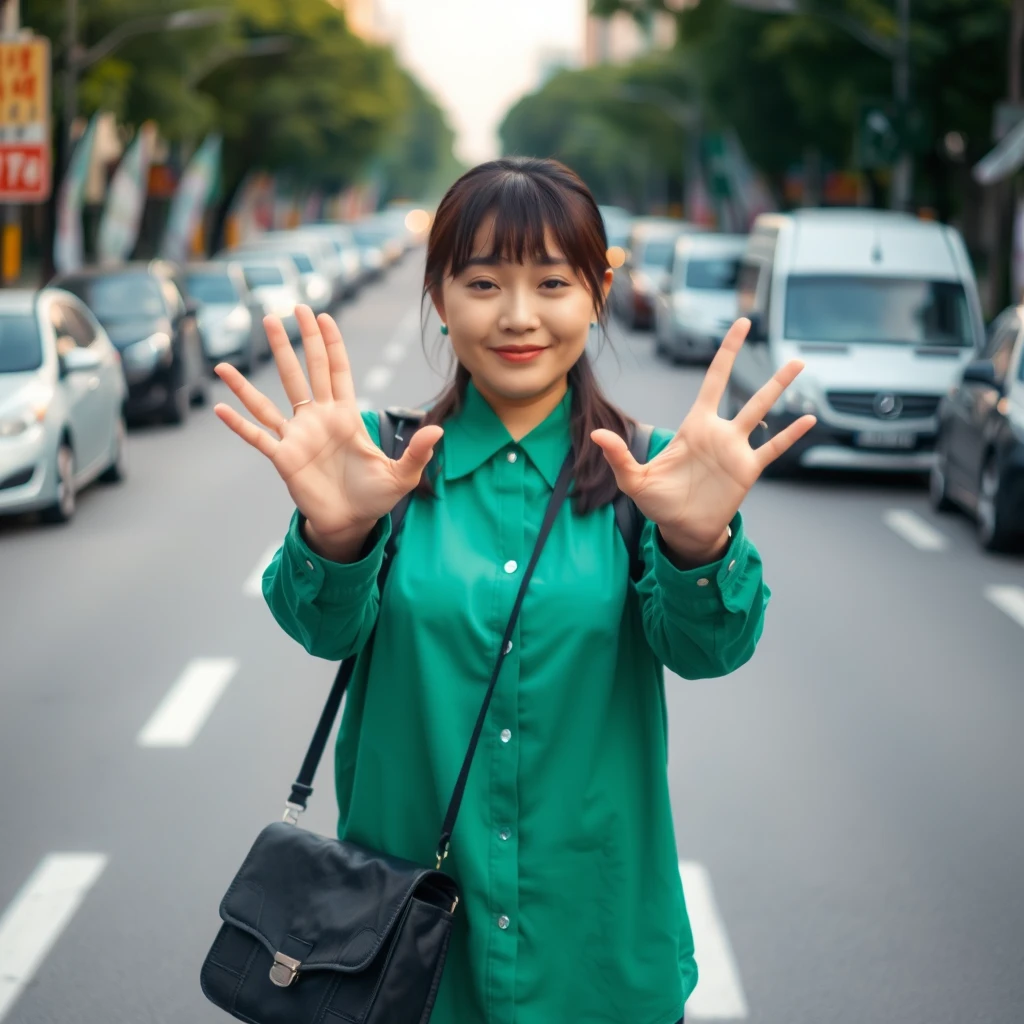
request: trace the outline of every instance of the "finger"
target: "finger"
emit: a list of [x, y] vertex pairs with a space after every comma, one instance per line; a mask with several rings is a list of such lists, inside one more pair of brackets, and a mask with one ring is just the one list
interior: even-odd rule
[[285, 418], [273, 401], [259, 391], [235, 367], [228, 363], [218, 363], [213, 370], [239, 399], [247, 410], [262, 424], [280, 434], [280, 430]]
[[817, 421], [816, 417], [812, 415], [805, 415], [791, 424], [777, 435], [771, 438], [754, 451], [761, 471], [781, 456], [813, 428]]
[[315, 401], [327, 403], [333, 401], [328, 358], [319, 324], [310, 307], [306, 305], [298, 305], [296, 309], [296, 315], [300, 330], [308, 375], [312, 396]]
[[289, 401], [293, 405], [310, 397], [309, 388], [300, 363], [281, 321], [277, 316], [269, 315], [264, 321], [279, 376]]
[[266, 432], [245, 418], [230, 406], [224, 403], [218, 403], [214, 408], [215, 414], [232, 430], [253, 447], [272, 460], [280, 443]]
[[433, 455], [435, 447], [443, 435], [443, 429], [437, 425], [428, 425], [421, 428], [414, 433], [401, 459], [394, 463], [396, 475], [407, 492], [413, 489], [419, 482], [423, 472]]
[[750, 327], [750, 321], [746, 318], [739, 318], [727, 333], [709, 367], [693, 407], [716, 414], [727, 386], [737, 354], [743, 345]]
[[780, 397], [804, 368], [804, 363], [799, 360], [792, 360], [776, 372], [771, 379], [755, 393], [734, 418], [734, 422], [748, 435], [762, 422]]
[[625, 440], [619, 435], [609, 429], [598, 429], [591, 432], [591, 438], [602, 450], [613, 472], [619, 489], [628, 495], [634, 493], [638, 486], [642, 469], [630, 452]]
[[350, 363], [340, 330], [334, 319], [325, 313], [318, 318], [325, 345], [328, 360], [332, 393], [336, 400], [344, 402], [354, 402], [356, 398]]

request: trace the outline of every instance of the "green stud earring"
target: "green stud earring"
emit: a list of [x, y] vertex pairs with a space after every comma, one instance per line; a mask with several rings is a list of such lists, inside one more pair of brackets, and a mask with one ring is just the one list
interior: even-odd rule
[[449, 327], [445, 324], [441, 324], [440, 330], [442, 335], [446, 336], [449, 335]]

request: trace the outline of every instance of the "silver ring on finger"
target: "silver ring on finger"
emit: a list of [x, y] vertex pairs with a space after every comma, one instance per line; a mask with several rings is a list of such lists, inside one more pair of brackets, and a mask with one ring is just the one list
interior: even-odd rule
[[292, 404], [293, 412], [301, 406], [312, 403], [313, 399], [306, 399]]

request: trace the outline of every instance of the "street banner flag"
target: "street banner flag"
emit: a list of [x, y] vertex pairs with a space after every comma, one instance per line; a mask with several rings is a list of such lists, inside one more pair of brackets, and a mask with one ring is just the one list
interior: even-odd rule
[[60, 273], [67, 273], [81, 268], [83, 259], [82, 203], [99, 116], [98, 111], [91, 118], [72, 155], [67, 172], [61, 184], [57, 206], [56, 217], [57, 223], [54, 247], [54, 265]]
[[129, 258], [137, 242], [147, 195], [150, 165], [158, 133], [154, 122], [148, 120], [140, 128], [113, 175], [98, 231], [97, 253], [100, 264], [117, 264]]
[[207, 136], [190, 161], [181, 179], [170, 209], [160, 254], [171, 261], [182, 262], [187, 258], [192, 241], [201, 222], [206, 208], [218, 186], [222, 144], [222, 136], [214, 133]]

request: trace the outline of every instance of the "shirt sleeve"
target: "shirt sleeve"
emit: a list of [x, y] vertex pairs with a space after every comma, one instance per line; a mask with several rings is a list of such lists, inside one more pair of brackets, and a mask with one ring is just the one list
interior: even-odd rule
[[[733, 534], [728, 550], [719, 561], [691, 570], [679, 570], [669, 558], [657, 525], [649, 521], [644, 524], [641, 546], [644, 570], [637, 585], [646, 637], [657, 658], [674, 673], [686, 679], [717, 678], [731, 673], [751, 659], [762, 632], [765, 612], [772, 593], [764, 582], [761, 557], [747, 536], [742, 515], [737, 513], [730, 525]], [[651, 458], [667, 444], [672, 435], [658, 430], [652, 442]]]
[[[342, 660], [360, 652], [375, 626], [379, 605], [378, 576], [391, 530], [390, 515], [379, 520], [368, 538], [359, 561], [343, 564], [321, 557], [309, 547], [302, 535], [303, 516], [295, 509], [283, 544], [275, 554], [262, 576], [262, 592], [274, 618], [286, 633], [302, 645], [309, 654], [329, 660]], [[364, 420], [373, 439], [379, 444], [379, 432], [375, 413], [364, 413]]]

